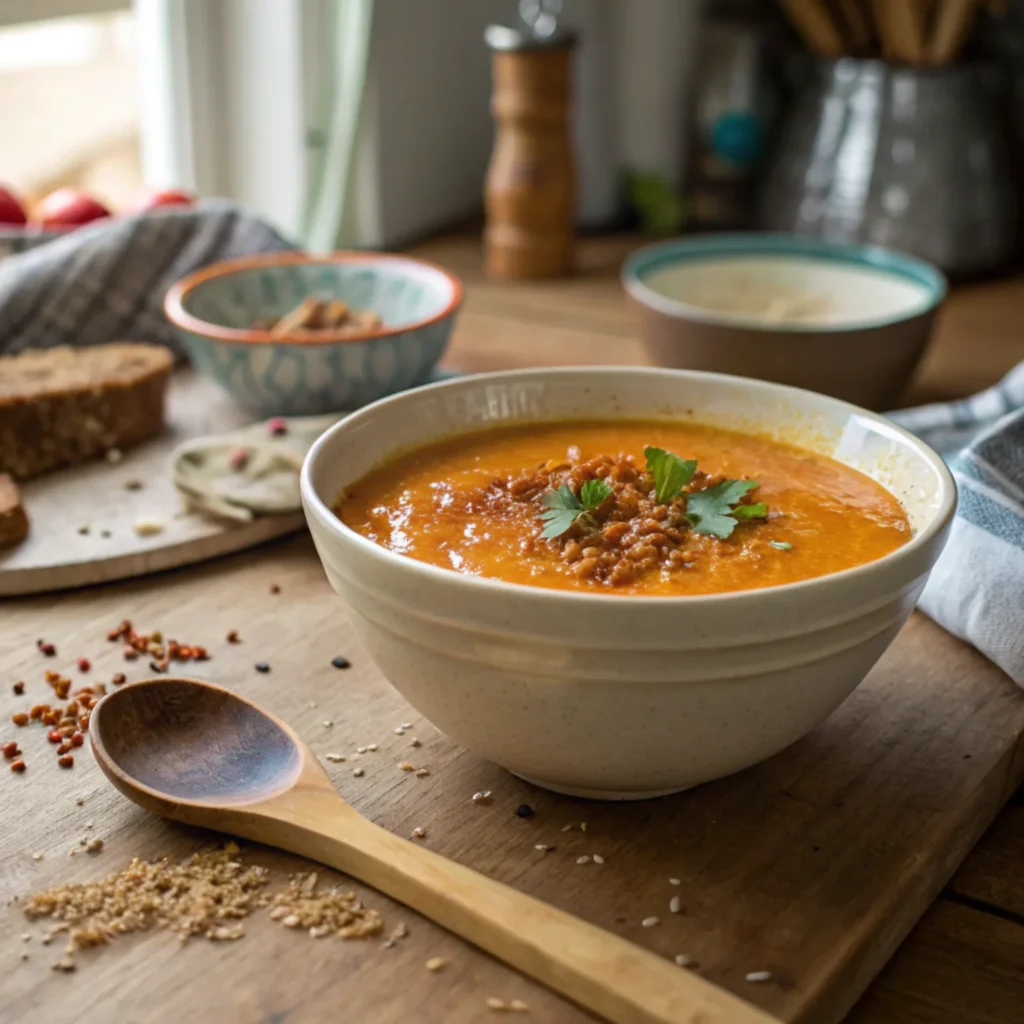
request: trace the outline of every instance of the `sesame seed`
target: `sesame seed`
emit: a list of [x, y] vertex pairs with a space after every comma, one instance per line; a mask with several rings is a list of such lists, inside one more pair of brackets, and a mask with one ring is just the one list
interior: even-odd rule
[[424, 767], [419, 769], [415, 773], [416, 777], [420, 777], [420, 778], [428, 776], [430, 774], [427, 768]]
[[366, 750], [370, 752], [374, 752], [378, 750], [378, 746], [375, 742], [367, 745]]
[[435, 972], [440, 971], [447, 963], [446, 959], [438, 956], [439, 957], [432, 957], [426, 961], [425, 966], [430, 971]]
[[582, 855], [576, 858], [576, 863], [579, 865], [583, 865], [589, 863], [591, 859], [589, 855]]
[[410, 729], [413, 727], [412, 723], [406, 722], [405, 723], [401, 723], [400, 727], [403, 729]]
[[42, 852], [37, 852], [32, 854], [32, 859], [35, 861], [41, 861], [44, 856]]
[[579, 827], [582, 832], [586, 832], [587, 828], [587, 823], [585, 822], [581, 822], [583, 823], [580, 823]]
[[524, 1001], [517, 999], [512, 999], [508, 1005], [508, 1009], [514, 1012], [529, 1012], [529, 1006]]
[[542, 852], [547, 852], [552, 851], [553, 847], [549, 845], [541, 843], [542, 844], [536, 844], [534, 848]]
[[763, 970], [747, 973], [745, 977], [746, 981], [754, 983], [761, 983], [770, 980], [771, 976], [771, 972]]
[[560, 831], [565, 832], [571, 831], [575, 826], [571, 823], [564, 826]]
[[414, 770], [414, 766], [409, 762], [405, 761], [398, 764], [399, 769], [404, 772], [410, 772]]
[[403, 736], [405, 731], [402, 726], [397, 726], [393, 731], [396, 735]]
[[365, 773], [363, 768], [355, 768], [352, 773], [354, 777], [363, 777]]
[[677, 878], [670, 878], [669, 883], [674, 886], [678, 886], [681, 885], [681, 880]]
[[681, 967], [689, 966], [692, 962], [692, 958], [685, 954], [677, 954], [674, 959], [676, 964]]
[[363, 754], [367, 752], [366, 746], [357, 746], [356, 750], [357, 754]]
[[681, 911], [681, 897], [677, 895], [671, 898], [669, 905], [670, 912], [674, 914], [679, 914]]
[[324, 756], [326, 760], [332, 763], [343, 763], [346, 759], [344, 755], [337, 753], [328, 753]]
[[604, 859], [603, 856], [595, 854], [592, 858], [594, 863], [599, 865], [604, 863]]
[[327, 719], [322, 722], [324, 728], [332, 728], [334, 724], [332, 720]]
[[473, 803], [486, 803], [490, 801], [492, 792], [488, 791], [475, 792], [471, 798]]
[[508, 1007], [504, 1000], [494, 997], [488, 997], [486, 1000], [486, 1005], [489, 1009], [497, 1011], [504, 1011], [508, 1009]]
[[425, 838], [427, 834], [425, 829], [421, 827], [417, 827], [413, 829], [411, 834], [412, 838]]
[[659, 918], [656, 916], [651, 916], [644, 919], [641, 923], [643, 927], [648, 928], [653, 927], [659, 924]]
[[422, 742], [418, 738], [414, 737], [410, 742], [410, 745], [415, 748], [422, 747]]

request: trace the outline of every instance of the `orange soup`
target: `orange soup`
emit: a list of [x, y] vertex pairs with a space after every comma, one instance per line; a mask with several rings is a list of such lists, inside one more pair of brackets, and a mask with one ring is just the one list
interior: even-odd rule
[[457, 572], [526, 585], [600, 593], [674, 596], [718, 593], [779, 585], [825, 575], [878, 559], [910, 540], [909, 520], [895, 498], [872, 479], [827, 457], [760, 437], [697, 425], [660, 422], [561, 422], [486, 430], [439, 442], [398, 458], [349, 487], [336, 504], [336, 513], [354, 531], [395, 552]]

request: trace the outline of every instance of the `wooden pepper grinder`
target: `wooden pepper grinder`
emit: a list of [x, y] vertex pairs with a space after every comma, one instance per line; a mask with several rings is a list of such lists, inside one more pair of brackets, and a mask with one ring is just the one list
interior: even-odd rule
[[576, 192], [575, 169], [569, 126], [571, 58], [575, 35], [558, 27], [556, 14], [562, 3], [542, 0], [524, 0], [520, 5], [521, 27], [489, 25], [484, 36], [493, 53], [493, 91], [491, 108], [498, 129], [485, 183], [485, 244], [487, 273], [502, 278], [554, 277], [568, 273], [572, 266]]

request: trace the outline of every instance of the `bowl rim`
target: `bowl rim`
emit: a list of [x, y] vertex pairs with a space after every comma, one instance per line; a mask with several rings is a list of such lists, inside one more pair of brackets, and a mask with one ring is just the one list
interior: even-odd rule
[[[428, 327], [449, 317], [461, 306], [464, 296], [464, 287], [461, 280], [438, 264], [401, 253], [339, 250], [326, 254], [315, 254], [298, 251], [279, 251], [238, 257], [217, 262], [194, 271], [174, 283], [167, 292], [163, 303], [165, 315], [172, 324], [179, 328], [214, 340], [247, 344], [319, 345], [324, 344], [358, 342], [390, 337]], [[247, 328], [234, 328], [205, 321], [186, 310], [184, 303], [192, 290], [209, 281], [245, 270], [284, 265], [315, 264], [369, 264], [389, 261], [418, 265], [442, 275], [451, 286], [451, 299], [440, 312], [410, 323], [391, 327], [384, 326], [355, 333], [338, 331], [317, 332], [317, 337], [273, 336], [270, 331]]]
[[[948, 280], [940, 269], [920, 258], [879, 245], [834, 243], [814, 238], [774, 232], [722, 232], [698, 236], [678, 238], [643, 246], [630, 254], [623, 263], [620, 278], [625, 291], [640, 304], [671, 317], [711, 326], [727, 327], [768, 334], [842, 334], [893, 326], [931, 313], [947, 298]], [[829, 263], [878, 271], [928, 288], [930, 295], [927, 301], [902, 314], [833, 323], [775, 323], [754, 317], [721, 313], [666, 296], [645, 283], [643, 275], [670, 265], [699, 262], [718, 258], [772, 256], [815, 258]]]
[[[300, 474], [300, 491], [307, 517], [314, 517], [344, 543], [351, 543], [370, 557], [381, 557], [385, 563], [440, 587], [461, 587], [487, 594], [518, 596], [555, 606], [598, 602], [601, 607], [641, 609], [684, 607], [692, 609], [697, 605], [750, 604], [772, 597], [796, 596], [814, 587], [835, 586], [886, 570], [917, 555], [939, 536], [955, 515], [958, 493], [954, 477], [941, 456], [917, 436], [883, 416], [839, 399], [800, 388], [749, 378], [706, 371], [629, 366], [604, 366], [596, 367], [548, 367], [523, 370], [508, 370], [462, 376], [382, 398], [343, 418], [318, 437], [305, 456]], [[348, 527], [319, 495], [312, 482], [313, 468], [336, 435], [357, 426], [387, 407], [447, 389], [515, 380], [582, 374], [609, 376], [636, 375], [649, 377], [665, 375], [692, 381], [740, 381], [762, 392], [782, 392], [795, 398], [807, 395], [832, 403], [847, 413], [865, 417], [884, 433], [904, 440], [936, 473], [940, 486], [937, 509], [931, 522], [902, 546], [879, 558], [844, 570], [786, 584], [711, 594], [672, 595], [623, 595], [540, 587], [460, 573], [396, 553], [370, 540]]]

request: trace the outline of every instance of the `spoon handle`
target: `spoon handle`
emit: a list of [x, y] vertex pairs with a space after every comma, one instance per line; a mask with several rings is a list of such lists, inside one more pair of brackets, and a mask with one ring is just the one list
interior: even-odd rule
[[400, 902], [573, 1001], [616, 1024], [696, 1024], [712, 1020], [719, 1024], [770, 1024], [775, 1018], [682, 968], [627, 941], [530, 896], [524, 894], [369, 823], [334, 798], [310, 812], [283, 822], [278, 815], [270, 842], [349, 874]]

